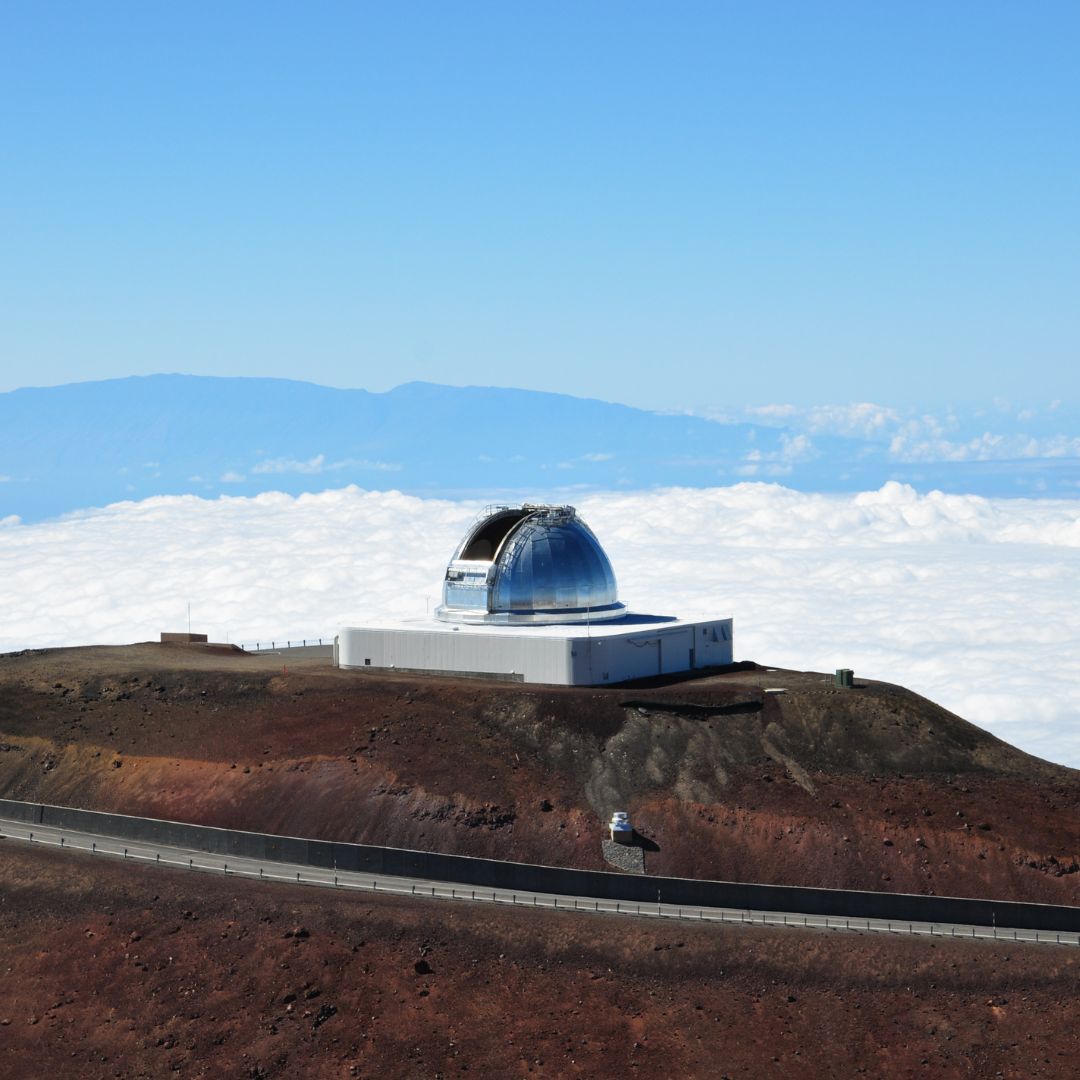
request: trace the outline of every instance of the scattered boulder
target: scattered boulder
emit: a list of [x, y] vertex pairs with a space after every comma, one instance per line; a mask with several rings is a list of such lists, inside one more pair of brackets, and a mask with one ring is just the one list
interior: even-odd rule
[[312, 1027], [313, 1031], [317, 1029], [323, 1024], [337, 1013], [337, 1008], [333, 1005], [324, 1003], [319, 1009], [312, 1022]]

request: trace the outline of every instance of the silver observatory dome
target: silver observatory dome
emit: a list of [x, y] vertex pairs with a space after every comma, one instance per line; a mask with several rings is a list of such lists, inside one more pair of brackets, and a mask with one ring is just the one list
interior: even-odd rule
[[625, 606], [618, 601], [616, 580], [610, 563], [598, 540], [572, 507], [525, 504], [519, 507], [493, 506], [486, 509], [468, 531], [448, 565], [443, 586], [443, 601], [436, 611], [436, 618], [448, 622], [501, 624], [583, 623], [618, 618], [625, 614]]

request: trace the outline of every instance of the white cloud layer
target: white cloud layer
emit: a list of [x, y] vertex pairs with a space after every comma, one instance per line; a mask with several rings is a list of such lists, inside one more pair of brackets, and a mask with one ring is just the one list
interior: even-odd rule
[[[859, 440], [881, 447], [889, 461], [909, 464], [1057, 460], [1080, 457], [1080, 437], [1074, 435], [1074, 417], [1060, 417], [1062, 401], [1053, 401], [1040, 408], [1015, 408], [1010, 401], [995, 399], [993, 409], [959, 410], [951, 408], [938, 415], [888, 407], [870, 403], [830, 404], [809, 407], [780, 403], [746, 407], [740, 410], [701, 408], [692, 413], [723, 424], [745, 421], [802, 432], [802, 437], [837, 436]], [[779, 467], [755, 469], [752, 465], [739, 471], [745, 476], [785, 475]], [[788, 458], [802, 463], [814, 454], [793, 455], [788, 447]], [[813, 450], [808, 441], [804, 449]]]
[[902, 417], [896, 410], [871, 403], [851, 403], [806, 407], [802, 408], [787, 404], [774, 404], [744, 409], [747, 419], [765, 423], [794, 424], [812, 434], [831, 434], [869, 439], [879, 437], [900, 423]]
[[889, 453], [893, 459], [904, 462], [979, 461], [1080, 457], [1080, 438], [1061, 435], [1039, 438], [1022, 434], [1006, 435], [987, 432], [964, 441], [955, 441], [937, 438], [922, 438], [917, 431], [904, 430], [890, 440]]
[[[735, 616], [736, 656], [774, 665], [830, 671], [844, 665], [860, 675], [902, 683], [1038, 755], [1080, 767], [1080, 503], [1060, 500], [998, 500], [934, 493], [923, 496], [898, 483], [854, 496], [807, 495], [773, 485], [748, 483], [725, 488], [589, 495], [577, 505], [612, 556], [623, 599], [638, 611]], [[190, 600], [193, 629], [233, 641], [330, 636], [341, 626], [370, 619], [410, 617], [436, 605], [445, 561], [481, 504], [423, 499], [350, 487], [315, 495], [266, 494], [250, 498], [155, 497], [27, 526], [6, 518], [0, 532], [0, 649], [155, 639], [161, 629], [184, 629]]]

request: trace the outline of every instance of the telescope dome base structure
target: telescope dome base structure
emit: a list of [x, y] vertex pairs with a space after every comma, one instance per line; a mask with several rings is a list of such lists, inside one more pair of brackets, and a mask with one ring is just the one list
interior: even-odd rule
[[472, 625], [510, 626], [515, 625], [547, 625], [570, 624], [587, 625], [621, 618], [626, 615], [625, 605], [617, 604], [606, 608], [570, 609], [543, 611], [494, 612], [475, 613], [466, 609], [458, 609], [440, 605], [436, 608], [435, 617], [441, 621]]

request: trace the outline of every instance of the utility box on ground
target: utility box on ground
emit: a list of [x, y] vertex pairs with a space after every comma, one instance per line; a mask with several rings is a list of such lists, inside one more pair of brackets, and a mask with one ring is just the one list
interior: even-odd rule
[[616, 811], [612, 815], [609, 825], [610, 837], [613, 842], [627, 844], [632, 843], [634, 831], [629, 819], [628, 812], [622, 811]]

